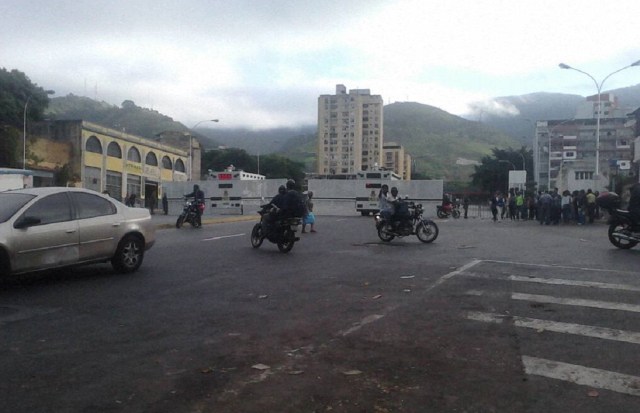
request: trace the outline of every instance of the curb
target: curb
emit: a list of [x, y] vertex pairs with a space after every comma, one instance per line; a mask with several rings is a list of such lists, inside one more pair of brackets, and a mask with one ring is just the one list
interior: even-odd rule
[[[235, 216], [215, 218], [202, 218], [202, 225], [211, 225], [216, 224], [237, 222], [250, 221], [256, 221], [260, 218], [258, 215], [254, 216]], [[156, 229], [164, 229], [175, 228], [175, 223], [162, 223], [156, 225]]]

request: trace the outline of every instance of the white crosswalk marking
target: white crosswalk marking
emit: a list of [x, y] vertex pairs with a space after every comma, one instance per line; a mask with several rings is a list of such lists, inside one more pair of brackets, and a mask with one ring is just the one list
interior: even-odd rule
[[636, 396], [640, 396], [640, 378], [635, 376], [628, 375], [592, 368], [550, 360], [526, 356], [522, 356], [522, 360], [527, 374], [534, 375], [571, 382], [578, 384], [617, 392]]
[[640, 292], [640, 287], [623, 284], [615, 284], [595, 282], [590, 282], [569, 280], [550, 278], [527, 277], [511, 275], [508, 279], [512, 281], [525, 282], [546, 284], [555, 285], [561, 285], [572, 286], [587, 287], [605, 289], [612, 289], [630, 291], [636, 291]]
[[469, 312], [466, 317], [472, 320], [493, 323], [500, 323], [511, 318], [516, 327], [529, 328], [538, 331], [549, 331], [590, 337], [636, 344], [640, 344], [640, 333], [636, 332], [613, 329], [601, 327], [559, 322], [522, 317], [515, 316], [511, 317], [491, 313]]
[[621, 303], [598, 301], [594, 300], [580, 299], [560, 298], [546, 295], [542, 295], [519, 293], [512, 293], [512, 299], [530, 301], [540, 303], [557, 304], [573, 306], [579, 306], [603, 309], [636, 312], [640, 312], [640, 305]]
[[[577, 298], [559, 296], [573, 293], [580, 289], [595, 291], [623, 291], [627, 293], [640, 293], [640, 287], [636, 285], [567, 279], [553, 277], [554, 267], [563, 272], [575, 270], [572, 279], [583, 270], [577, 268], [497, 261], [475, 261], [450, 275], [481, 279], [499, 280], [517, 283], [520, 290], [528, 285], [549, 285], [571, 287], [554, 291], [553, 295], [530, 294], [522, 292], [511, 292], [511, 299], [525, 302], [589, 308], [593, 309], [636, 313], [640, 313], [640, 305], [628, 303]], [[640, 377], [632, 375], [589, 367], [545, 358], [534, 357], [524, 354], [521, 357], [526, 374], [565, 381], [598, 389], [602, 389], [640, 397]], [[466, 313], [467, 319], [485, 323], [497, 324], [507, 322], [520, 329], [531, 329], [541, 333], [548, 332], [593, 338], [636, 345], [640, 345], [640, 332], [564, 322], [525, 317], [514, 314], [499, 314], [490, 312], [472, 311]], [[516, 272], [520, 267], [540, 267], [549, 268], [549, 278], [516, 275], [498, 271], [490, 273], [480, 264], [508, 265], [511, 270]], [[500, 289], [467, 289], [466, 296], [481, 296], [485, 300], [498, 300], [505, 295]], [[592, 274], [601, 270], [592, 269], [587, 269]], [[601, 272], [612, 272], [610, 269]]]

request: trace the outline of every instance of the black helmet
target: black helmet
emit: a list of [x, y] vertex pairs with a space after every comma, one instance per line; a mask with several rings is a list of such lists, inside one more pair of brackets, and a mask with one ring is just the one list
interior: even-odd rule
[[200, 190], [199, 189], [199, 185], [195, 184], [193, 186], [194, 191]]
[[288, 179], [286, 183], [286, 188], [287, 190], [291, 190], [295, 188], [295, 181], [291, 179]]
[[286, 192], [286, 187], [284, 185], [280, 185], [278, 189], [278, 193], [281, 194], [287, 193]]

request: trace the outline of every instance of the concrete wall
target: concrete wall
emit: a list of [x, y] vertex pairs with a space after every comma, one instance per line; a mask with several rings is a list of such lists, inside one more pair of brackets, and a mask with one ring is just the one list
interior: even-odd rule
[[[177, 214], [183, 209], [183, 195], [192, 192], [194, 184], [198, 184], [205, 194], [207, 203], [204, 215], [237, 214], [252, 214], [256, 212], [261, 204], [268, 202], [277, 192], [279, 186], [286, 183], [286, 179], [269, 179], [260, 181], [218, 181], [210, 180], [200, 181], [163, 183], [162, 187], [169, 200], [169, 214]], [[314, 212], [319, 215], [338, 215], [345, 216], [358, 214], [355, 207], [355, 199], [359, 186], [364, 185], [365, 180], [308, 180], [308, 189], [314, 193]], [[436, 206], [441, 203], [443, 192], [443, 180], [417, 180], [412, 181], [389, 181], [389, 187], [396, 186], [402, 196], [423, 204], [427, 216], [435, 216]], [[222, 197], [225, 189], [220, 189], [218, 184], [233, 183], [233, 189], [227, 188], [227, 195], [231, 197], [242, 196], [242, 209], [236, 208], [212, 208], [210, 197]]]

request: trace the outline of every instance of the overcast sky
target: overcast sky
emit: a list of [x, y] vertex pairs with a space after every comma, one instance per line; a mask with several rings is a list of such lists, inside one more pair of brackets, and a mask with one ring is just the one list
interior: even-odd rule
[[[432, 105], [457, 115], [468, 112], [468, 103], [500, 96], [527, 94], [540, 91], [586, 95], [597, 94], [594, 81], [579, 72], [557, 68], [561, 61], [591, 74], [599, 82], [614, 71], [640, 59], [640, 2], [636, 0], [398, 0], [178, 0], [0, 0], [0, 67], [20, 70], [45, 89], [54, 89], [57, 97], [72, 93], [119, 105], [125, 100], [132, 100], [139, 106], [155, 109], [191, 127], [203, 119], [220, 118], [218, 126], [261, 128], [317, 123], [317, 96], [335, 93], [335, 84], [344, 84], [348, 89], [367, 88], [386, 102], [411, 101]], [[634, 67], [614, 75], [605, 82], [603, 90], [640, 84], [640, 67]]]

